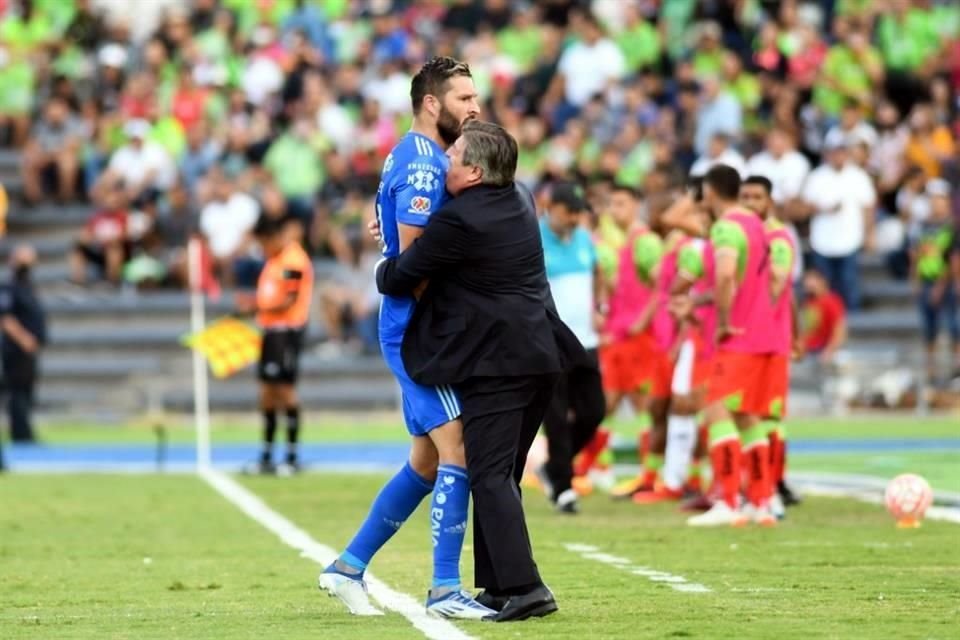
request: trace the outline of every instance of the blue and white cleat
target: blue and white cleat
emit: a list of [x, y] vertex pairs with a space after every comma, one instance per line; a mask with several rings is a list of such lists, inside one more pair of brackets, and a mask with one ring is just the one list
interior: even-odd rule
[[370, 601], [365, 581], [361, 577], [349, 575], [336, 570], [331, 564], [319, 577], [318, 581], [320, 589], [328, 592], [330, 596], [335, 596], [345, 605], [351, 614], [361, 616], [380, 616], [384, 615], [383, 611], [375, 607]]
[[426, 610], [428, 614], [438, 618], [468, 620], [481, 620], [488, 616], [494, 615], [498, 612], [479, 603], [467, 592], [463, 589], [449, 592], [437, 598], [431, 598], [428, 593], [426, 604]]

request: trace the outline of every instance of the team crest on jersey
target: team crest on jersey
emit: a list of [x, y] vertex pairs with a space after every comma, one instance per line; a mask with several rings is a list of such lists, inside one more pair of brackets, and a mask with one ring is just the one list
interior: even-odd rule
[[429, 212], [431, 207], [431, 201], [429, 198], [422, 196], [416, 196], [411, 199], [409, 210], [412, 213], [425, 214]]
[[407, 180], [408, 184], [411, 184], [417, 191], [432, 191], [434, 187], [434, 183], [435, 177], [430, 171], [418, 170], [409, 174]]

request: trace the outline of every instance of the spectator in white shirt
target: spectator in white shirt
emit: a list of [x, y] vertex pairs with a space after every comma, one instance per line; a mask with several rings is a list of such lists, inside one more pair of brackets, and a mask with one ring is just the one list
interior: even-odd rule
[[233, 284], [235, 262], [246, 254], [251, 245], [251, 232], [257, 221], [260, 214], [259, 204], [250, 196], [236, 190], [218, 166], [210, 170], [209, 179], [213, 198], [201, 209], [199, 226], [208, 243], [221, 275], [229, 284]]
[[157, 143], [145, 140], [151, 129], [147, 121], [138, 119], [127, 122], [123, 131], [130, 141], [114, 153], [105, 172], [98, 181], [95, 191], [98, 195], [118, 184], [125, 190], [128, 198], [135, 206], [155, 200], [159, 194], [168, 189], [175, 183], [177, 171], [175, 163], [165, 149]]
[[696, 160], [691, 168], [690, 173], [691, 177], [703, 177], [715, 164], [724, 164], [735, 169], [743, 178], [747, 178], [746, 164], [741, 153], [731, 146], [731, 138], [726, 132], [717, 132], [711, 137], [707, 152]]
[[775, 128], [766, 135], [765, 150], [752, 156], [747, 163], [747, 172], [751, 175], [759, 175], [768, 178], [773, 185], [773, 199], [777, 206], [791, 214], [793, 204], [800, 198], [804, 184], [811, 170], [810, 163], [803, 154], [796, 150], [794, 142], [790, 134], [783, 129]]
[[853, 311], [859, 307], [860, 299], [857, 257], [863, 246], [872, 247], [872, 242], [876, 193], [869, 175], [849, 160], [849, 142], [843, 132], [833, 131], [825, 138], [824, 147], [826, 161], [811, 173], [804, 189], [803, 198], [806, 203], [806, 213], [812, 216], [810, 228], [810, 244], [813, 251], [814, 266], [826, 276], [832, 287], [843, 299], [847, 308]]
[[581, 18], [578, 33], [580, 40], [567, 48], [559, 59], [557, 73], [554, 77], [544, 102], [552, 121], [554, 130], [562, 130], [567, 120], [576, 116], [594, 95], [605, 92], [607, 88], [621, 79], [626, 71], [625, 59], [619, 47], [611, 40], [605, 37], [603, 29], [594, 15], [588, 12]]

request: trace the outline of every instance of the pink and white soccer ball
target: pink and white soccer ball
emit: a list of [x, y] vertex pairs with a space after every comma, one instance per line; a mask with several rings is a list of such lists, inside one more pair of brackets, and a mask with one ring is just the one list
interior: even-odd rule
[[885, 504], [888, 512], [898, 520], [903, 520], [907, 519], [920, 521], [931, 504], [933, 499], [933, 493], [931, 487], [925, 479], [917, 475], [908, 473], [899, 475], [889, 482], [885, 492]]

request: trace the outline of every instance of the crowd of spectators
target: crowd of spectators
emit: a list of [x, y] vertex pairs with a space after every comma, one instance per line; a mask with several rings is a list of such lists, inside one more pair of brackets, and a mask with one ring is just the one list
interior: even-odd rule
[[601, 208], [605, 186], [619, 181], [641, 188], [647, 208], [663, 206], [687, 179], [719, 162], [772, 178], [781, 215], [796, 225], [813, 260], [850, 310], [860, 305], [858, 257], [863, 251], [883, 254], [896, 277], [917, 277], [913, 248], [929, 229], [934, 201], [943, 200], [949, 214], [938, 224], [957, 225], [960, 68], [960, 5], [951, 0], [543, 0], [531, 3], [502, 0], [199, 0], [166, 3], [157, 26], [134, 38], [129, 11], [100, 11], [96, 0], [0, 0], [0, 141], [22, 148], [23, 201], [89, 199], [97, 210], [77, 241], [71, 277], [83, 283], [89, 275], [146, 286], [183, 286], [183, 240], [194, 232], [206, 237], [218, 277], [230, 285], [250, 286], [259, 260], [248, 234], [259, 214], [293, 218], [312, 255], [335, 258], [341, 266], [322, 313], [330, 325], [369, 314], [372, 304], [356, 273], [375, 250], [363, 240], [363, 219], [370, 215], [382, 160], [410, 124], [409, 78], [431, 54], [453, 55], [470, 63], [487, 118], [501, 123], [517, 136], [521, 147], [519, 177], [534, 188], [558, 178], [582, 179]]

